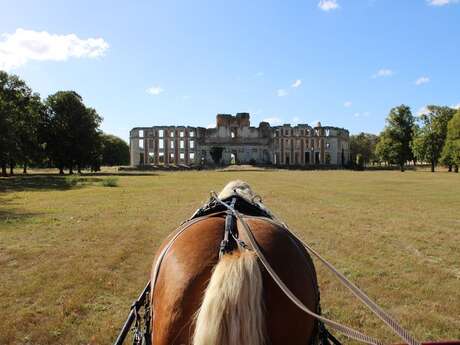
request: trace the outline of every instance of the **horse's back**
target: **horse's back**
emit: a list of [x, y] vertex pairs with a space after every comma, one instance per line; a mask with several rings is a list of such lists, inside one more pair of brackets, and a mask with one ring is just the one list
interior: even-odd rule
[[[194, 317], [201, 304], [204, 292], [211, 276], [213, 267], [217, 264], [219, 257], [219, 247], [224, 235], [224, 214], [208, 217], [193, 224], [189, 228], [179, 235], [164, 258], [158, 276], [154, 291], [153, 320], [153, 340], [155, 345], [191, 344], [194, 327]], [[286, 285], [303, 303], [313, 311], [317, 311], [318, 299], [316, 276], [310, 257], [282, 228], [262, 218], [246, 218], [251, 230], [269, 262]], [[262, 271], [267, 335], [267, 343], [272, 345], [287, 344], [309, 344], [315, 332], [314, 320], [299, 309], [286, 297], [265, 270], [261, 267]], [[241, 239], [248, 243], [242, 231], [240, 231]]]

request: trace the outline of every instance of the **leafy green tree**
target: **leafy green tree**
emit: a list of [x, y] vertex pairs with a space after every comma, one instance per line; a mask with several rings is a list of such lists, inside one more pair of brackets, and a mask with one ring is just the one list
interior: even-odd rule
[[431, 171], [434, 172], [440, 158], [446, 140], [448, 123], [453, 117], [456, 111], [456, 110], [449, 107], [431, 105], [427, 107], [428, 111], [420, 116], [421, 125], [419, 129], [416, 133], [415, 137], [412, 143], [412, 147], [414, 154], [419, 161], [427, 161], [431, 163]]
[[107, 134], [102, 134], [101, 138], [102, 140], [102, 165], [112, 166], [119, 165], [128, 165], [130, 157], [129, 146], [125, 141], [118, 137], [113, 135]]
[[441, 158], [441, 162], [446, 165], [455, 167], [455, 172], [459, 172], [458, 171], [460, 164], [460, 109], [458, 109], [456, 113], [448, 123], [446, 141], [442, 153]]
[[389, 136], [388, 132], [381, 132], [383, 133], [379, 136], [379, 140], [376, 146], [375, 151], [375, 155], [377, 156], [378, 160], [387, 164], [397, 164], [397, 154], [400, 150], [400, 143], [398, 143]]
[[15, 123], [16, 128], [15, 135], [17, 142], [17, 161], [22, 163], [23, 167], [23, 173], [27, 173], [27, 168], [30, 163], [38, 162], [43, 159], [44, 152], [42, 143], [43, 143], [40, 133], [41, 122], [45, 112], [45, 108], [38, 94], [32, 94], [28, 99], [27, 105], [25, 111], [20, 113], [16, 118]]
[[86, 107], [83, 102], [82, 97], [73, 91], [60, 91], [47, 98], [46, 102], [47, 108], [46, 124], [47, 151], [55, 165], [59, 168], [60, 174], [63, 174], [66, 167], [69, 169], [71, 175], [76, 164], [79, 173], [83, 167], [90, 166], [95, 157], [100, 146], [100, 132], [99, 127], [102, 119], [94, 109]]
[[406, 162], [413, 159], [413, 156], [410, 143], [412, 142], [414, 126], [414, 118], [409, 107], [405, 105], [401, 105], [397, 107], [392, 108], [386, 120], [387, 124], [380, 136], [380, 140], [376, 146], [376, 154], [381, 160], [391, 164], [395, 164], [399, 165], [401, 171], [404, 171], [404, 166]]
[[27, 162], [34, 157], [39, 147], [37, 132], [37, 128], [41, 110], [43, 109], [40, 98], [37, 94], [33, 94], [31, 89], [26, 84], [26, 83], [14, 75], [8, 75], [6, 72], [0, 71], [0, 163], [2, 170], [2, 175], [6, 175], [6, 169], [7, 163], [10, 167], [10, 173], [13, 174], [16, 162], [22, 162], [27, 168]]
[[372, 162], [376, 161], [375, 151], [375, 147], [378, 141], [378, 136], [373, 134], [361, 132], [357, 135], [350, 135], [350, 144], [351, 160], [356, 162], [356, 158], [358, 154], [361, 154], [363, 159], [363, 165]]

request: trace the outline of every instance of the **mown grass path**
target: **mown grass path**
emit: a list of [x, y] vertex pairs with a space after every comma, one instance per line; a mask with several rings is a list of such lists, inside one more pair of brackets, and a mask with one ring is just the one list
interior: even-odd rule
[[[218, 190], [230, 180], [239, 178], [248, 181], [262, 197], [268, 207], [287, 222], [297, 235], [309, 243], [346, 274], [420, 339], [460, 339], [460, 178], [459, 174], [417, 172], [283, 171], [252, 171], [248, 172], [178, 172], [139, 176], [119, 176], [118, 187], [102, 187], [103, 176], [85, 176], [74, 185], [57, 176], [0, 179], [0, 344], [107, 344], [113, 340], [127, 313], [131, 303], [147, 281], [154, 254], [161, 240], [208, 198], [210, 190]], [[361, 329], [388, 342], [396, 342], [395, 338], [323, 269], [317, 264], [321, 292], [323, 312], [329, 317]]]

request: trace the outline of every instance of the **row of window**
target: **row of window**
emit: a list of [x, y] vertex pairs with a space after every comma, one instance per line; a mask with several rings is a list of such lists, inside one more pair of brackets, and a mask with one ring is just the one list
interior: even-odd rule
[[[149, 158], [149, 162], [153, 163], [154, 162], [155, 154], [154, 152], [149, 152], [148, 154]], [[159, 152], [158, 156], [160, 161], [164, 160], [165, 155], [164, 154], [163, 152]], [[195, 153], [191, 152], [190, 154], [189, 152], [189, 158], [190, 160], [194, 160], [195, 158]], [[169, 153], [170, 161], [173, 161], [175, 158], [175, 154], [173, 153]], [[180, 153], [179, 155], [179, 159], [182, 160], [186, 159], [185, 158], [185, 154], [184, 153]]]
[[[306, 129], [280, 129], [275, 131], [274, 136], [274, 137], [278, 137], [281, 135], [279, 134], [286, 136], [295, 136], [293, 135], [300, 136], [311, 136], [315, 135], [316, 136], [320, 136], [321, 134], [319, 129], [310, 129], [312, 130]], [[324, 133], [325, 137], [330, 135], [330, 130], [328, 129], [324, 129]]]
[[[165, 130], [162, 129], [158, 130], [158, 136], [161, 138], [165, 137], [164, 136], [164, 131]], [[138, 130], [138, 136], [141, 138], [145, 137], [144, 136], [144, 130]], [[180, 130], [179, 133], [179, 137], [181, 137], [181, 138], [185, 136], [185, 132], [184, 130]], [[175, 130], [170, 130], [169, 132], [169, 136], [172, 137], [176, 136], [175, 135]], [[189, 137], [193, 137], [195, 136], [195, 132], [193, 130], [189, 130]], [[152, 132], [151, 134], [153, 134]]]
[[[294, 139], [284, 139], [285, 143], [285, 149], [287, 146], [291, 146], [291, 148], [294, 144]], [[311, 149], [315, 148], [315, 140], [311, 140], [310, 143], [310, 147]], [[325, 146], [328, 150], [330, 147], [330, 143], [326, 141]], [[279, 148], [279, 144], [281, 144], [277, 141], [275, 141], [275, 148]], [[316, 148], [320, 148], [320, 141], [316, 141]], [[300, 147], [300, 140], [297, 140], [296, 145], [296, 147]], [[306, 146], [308, 148], [309, 141], [307, 139]]]
[[[158, 142], [158, 148], [160, 149], [164, 149], [165, 144], [164, 139], [159, 139]], [[149, 139], [148, 143], [148, 147], [149, 149], [153, 149], [154, 143], [153, 139]], [[179, 148], [184, 150], [185, 146], [185, 140], [180, 140], [179, 143]], [[194, 140], [189, 140], [188, 145], [189, 143], [189, 149], [195, 149]], [[144, 149], [144, 139], [139, 139], [139, 149]], [[175, 142], [173, 141], [169, 141], [169, 148], [174, 150], [175, 146]]]

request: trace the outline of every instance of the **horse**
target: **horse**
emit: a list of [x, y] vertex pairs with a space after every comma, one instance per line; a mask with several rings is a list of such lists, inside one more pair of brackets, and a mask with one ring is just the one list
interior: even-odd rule
[[[321, 326], [315, 318], [305, 313], [293, 304], [274, 281], [248, 244], [250, 240], [243, 229], [240, 221], [235, 221], [229, 212], [215, 205], [208, 205], [164, 240], [155, 256], [151, 277], [150, 305], [151, 313], [151, 342], [156, 345], [261, 345], [265, 344], [276, 345], [286, 344], [297, 345], [319, 344], [321, 335]], [[264, 256], [290, 291], [310, 310], [320, 314], [320, 299], [316, 272], [311, 257], [302, 245], [277, 222], [273, 221], [271, 215], [261, 201], [254, 202], [258, 197], [248, 184], [239, 180], [228, 183], [217, 196], [221, 200], [232, 200], [232, 204], [243, 216]]]

